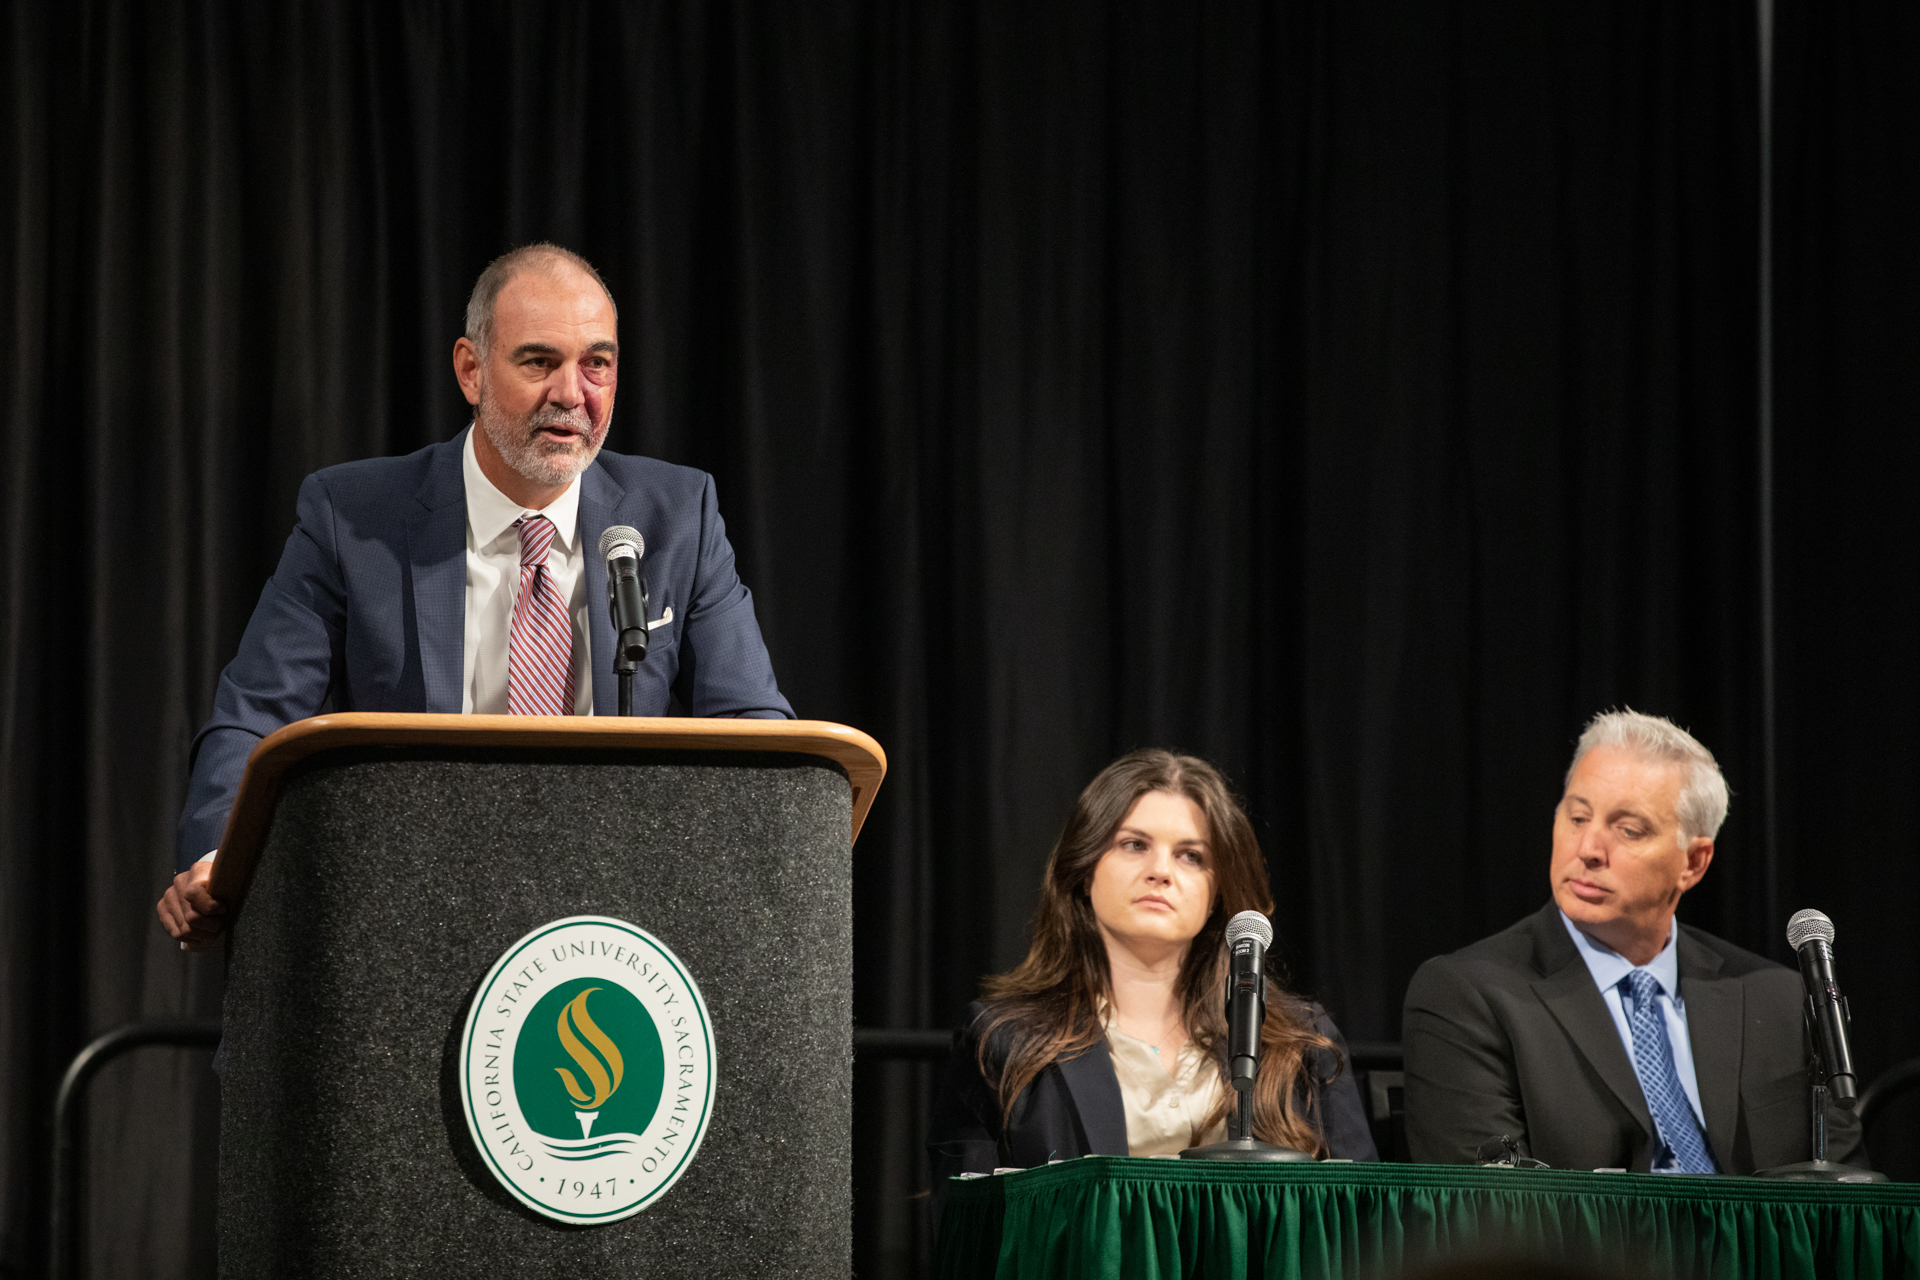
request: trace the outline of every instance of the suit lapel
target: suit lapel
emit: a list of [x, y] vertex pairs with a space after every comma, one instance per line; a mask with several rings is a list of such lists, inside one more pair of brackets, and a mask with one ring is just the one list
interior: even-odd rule
[[466, 565], [466, 505], [462, 465], [464, 442], [463, 435], [441, 446], [415, 499], [419, 507], [409, 516], [407, 533], [414, 621], [419, 651], [426, 713], [459, 713], [464, 709], [461, 683], [464, 666]]
[[626, 492], [596, 462], [582, 477], [576, 529], [583, 549], [589, 643], [589, 660], [593, 691], [593, 710], [598, 715], [618, 714], [617, 681], [611, 668], [616, 642], [607, 605], [607, 566], [597, 547], [604, 529], [619, 522], [617, 516]]
[[1126, 1156], [1129, 1152], [1124, 1105], [1106, 1042], [1104, 1038], [1076, 1057], [1059, 1059], [1056, 1063], [1067, 1085], [1080, 1118], [1091, 1154]]
[[1590, 972], [1566, 931], [1551, 903], [1542, 914], [1535, 932], [1536, 958], [1543, 976], [1533, 981], [1531, 986], [1587, 1062], [1650, 1139], [1655, 1131], [1647, 1103], [1609, 1010]]
[[1683, 928], [1677, 939], [1681, 995], [1686, 1011], [1688, 1037], [1692, 1050], [1696, 1080], [1712, 1152], [1723, 1170], [1729, 1169], [1736, 1133], [1744, 1017], [1744, 988], [1739, 982], [1719, 977], [1721, 957], [1693, 940]]

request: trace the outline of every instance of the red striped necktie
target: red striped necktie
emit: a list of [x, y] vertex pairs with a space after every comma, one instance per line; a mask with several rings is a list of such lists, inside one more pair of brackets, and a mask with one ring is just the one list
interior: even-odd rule
[[521, 565], [519, 587], [511, 622], [509, 662], [509, 713], [516, 715], [566, 715], [574, 712], [574, 689], [571, 659], [572, 629], [568, 613], [548, 570], [547, 555], [557, 529], [544, 515], [531, 515], [515, 521], [521, 540]]

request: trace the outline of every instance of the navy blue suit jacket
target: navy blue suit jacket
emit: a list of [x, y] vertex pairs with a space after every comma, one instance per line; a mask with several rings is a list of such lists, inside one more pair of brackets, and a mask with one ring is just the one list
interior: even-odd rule
[[[363, 460], [308, 475], [298, 495], [296, 526], [217, 688], [213, 714], [193, 742], [188, 799], [178, 829], [177, 855], [182, 870], [217, 846], [252, 748], [268, 733], [323, 710], [458, 713], [463, 709], [467, 521], [463, 472], [464, 434], [403, 457]], [[577, 534], [582, 539], [596, 715], [617, 712], [617, 684], [610, 668], [615, 642], [606, 606], [606, 568], [596, 548], [602, 530], [617, 523], [635, 527], [645, 539], [643, 573], [650, 591], [650, 620], [674, 610], [671, 623], [651, 630], [648, 654], [633, 682], [634, 714], [666, 715], [671, 694], [693, 716], [791, 718], [794, 713], [778, 689], [747, 590], [738, 577], [710, 476], [695, 469], [603, 451], [581, 478]]]

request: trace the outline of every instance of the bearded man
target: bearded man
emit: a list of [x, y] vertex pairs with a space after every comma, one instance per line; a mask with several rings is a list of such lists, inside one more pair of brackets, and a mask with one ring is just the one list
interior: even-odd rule
[[556, 245], [535, 243], [491, 262], [474, 286], [452, 364], [475, 419], [457, 438], [408, 455], [343, 464], [307, 476], [298, 495], [296, 527], [217, 689], [213, 715], [193, 743], [189, 794], [178, 831], [179, 874], [156, 908], [168, 931], [191, 950], [214, 945], [224, 926], [223, 908], [208, 893], [212, 864], [250, 752], [267, 733], [325, 710], [505, 714], [612, 714], [617, 694], [600, 535], [608, 526], [629, 525], [642, 533], [650, 594], [648, 655], [632, 683], [635, 714], [666, 715], [672, 696], [693, 716], [789, 718], [720, 517], [710, 475], [657, 460], [602, 452], [618, 381], [617, 310], [597, 272], [582, 257]]

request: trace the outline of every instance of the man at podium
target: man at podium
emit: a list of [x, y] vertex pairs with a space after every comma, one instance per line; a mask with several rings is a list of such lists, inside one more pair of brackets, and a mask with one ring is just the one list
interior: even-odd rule
[[349, 462], [307, 476], [298, 494], [296, 526], [217, 689], [213, 714], [193, 743], [189, 792], [176, 839], [181, 871], [157, 906], [162, 922], [189, 950], [217, 943], [225, 920], [208, 891], [211, 864], [251, 750], [268, 733], [324, 710], [496, 714], [612, 714], [616, 697], [601, 532], [629, 525], [645, 540], [642, 571], [650, 589], [648, 654], [633, 682], [633, 712], [663, 716], [674, 698], [694, 716], [790, 718], [719, 514], [710, 475], [653, 459], [602, 452], [618, 381], [617, 309], [598, 273], [580, 256], [550, 243], [519, 247], [490, 264], [474, 286], [452, 364], [474, 419], [456, 438], [403, 457]]

